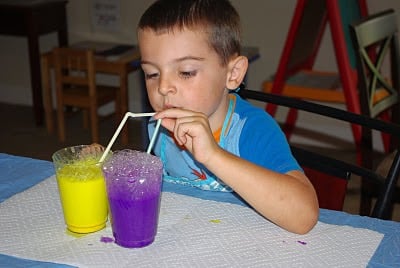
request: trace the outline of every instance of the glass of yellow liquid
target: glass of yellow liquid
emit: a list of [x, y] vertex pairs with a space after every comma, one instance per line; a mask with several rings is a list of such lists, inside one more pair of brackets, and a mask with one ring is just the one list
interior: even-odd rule
[[55, 168], [58, 186], [65, 222], [69, 231], [82, 234], [94, 232], [103, 229], [106, 225], [108, 214], [108, 205], [105, 182], [99, 162], [104, 150], [101, 146], [85, 145], [79, 145], [70, 147], [64, 148], [54, 153], [52, 157]]

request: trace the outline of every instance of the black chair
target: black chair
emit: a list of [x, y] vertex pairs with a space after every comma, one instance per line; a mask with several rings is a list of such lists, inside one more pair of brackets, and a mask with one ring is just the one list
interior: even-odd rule
[[[400, 153], [398, 150], [391, 164], [388, 174], [384, 178], [373, 170], [363, 167], [357, 164], [347, 162], [306, 149], [291, 145], [292, 151], [294, 155], [302, 167], [318, 171], [320, 173], [335, 177], [339, 180], [347, 180], [351, 178], [351, 175], [356, 175], [381, 186], [379, 194], [373, 210], [370, 216], [383, 219], [388, 219], [390, 215], [395, 186], [398, 180], [400, 172]], [[241, 89], [239, 93], [242, 97], [249, 100], [261, 101], [265, 104], [273, 104], [284, 107], [293, 108], [302, 111], [342, 121], [383, 132], [395, 137], [400, 137], [400, 125], [395, 124], [353, 113], [339, 109], [280, 95], [276, 95], [247, 89]], [[311, 180], [313, 181], [324, 180], [326, 176], [322, 176]], [[322, 198], [320, 189], [316, 188], [319, 199]], [[331, 196], [335, 197], [335, 193]]]
[[[361, 113], [372, 118], [378, 118], [398, 124], [400, 124], [400, 53], [398, 39], [397, 17], [395, 11], [391, 9], [370, 16], [356, 23], [350, 25], [350, 29], [351, 37], [355, 53], [357, 64], [358, 90], [359, 90]], [[379, 192], [379, 187], [374, 183], [369, 180], [362, 178], [361, 183], [360, 215], [369, 215], [371, 210], [372, 200], [378, 196]], [[372, 130], [363, 126], [361, 144], [358, 144], [359, 150], [359, 158], [363, 166], [373, 168], [376, 164], [371, 156], [373, 155], [373, 147]], [[394, 156], [399, 147], [399, 143], [398, 136], [394, 136], [382, 135], [385, 152], [389, 158]], [[400, 202], [400, 190], [397, 186], [394, 202]], [[382, 173], [388, 173], [384, 169]], [[387, 70], [383, 67], [388, 66]]]

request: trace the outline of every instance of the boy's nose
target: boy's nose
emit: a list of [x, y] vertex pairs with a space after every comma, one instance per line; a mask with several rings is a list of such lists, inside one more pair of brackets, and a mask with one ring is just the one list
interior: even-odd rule
[[160, 94], [163, 95], [167, 95], [172, 93], [172, 94], [176, 92], [176, 88], [175, 87], [171, 81], [165, 77], [162, 76], [160, 80], [159, 89]]

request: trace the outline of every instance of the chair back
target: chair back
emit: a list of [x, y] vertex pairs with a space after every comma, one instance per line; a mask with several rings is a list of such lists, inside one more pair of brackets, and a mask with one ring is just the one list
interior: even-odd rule
[[[360, 100], [361, 113], [372, 118], [378, 118], [395, 123], [400, 124], [400, 54], [398, 36], [397, 17], [394, 9], [389, 9], [370, 16], [356, 23], [350, 24], [350, 30], [354, 49], [356, 53], [358, 85]], [[361, 148], [359, 157], [363, 165], [372, 168], [375, 164], [372, 156], [374, 152], [372, 130], [363, 127], [361, 143], [357, 146]], [[372, 206], [372, 199], [378, 195], [378, 186], [362, 178], [361, 183], [361, 188], [360, 211], [361, 215], [368, 215]], [[382, 134], [382, 138], [385, 152], [388, 153], [398, 148], [399, 144], [399, 137]], [[400, 196], [394, 201], [399, 202]]]
[[[53, 49], [55, 72], [55, 79], [57, 86], [57, 94], [63, 95], [62, 90], [67, 86], [72, 88], [89, 89], [89, 95], [95, 99], [96, 93], [96, 83], [94, 65], [94, 53], [92, 50], [78, 49], [67, 47], [58, 47]], [[70, 100], [64, 100], [68, 102]]]
[[[358, 86], [360, 93], [361, 108], [362, 113], [371, 117], [376, 117], [388, 109], [399, 104], [400, 100], [399, 93], [400, 95], [400, 60], [397, 21], [397, 17], [395, 11], [390, 9], [371, 16], [361, 21], [350, 26], [352, 37], [353, 45], [356, 52], [358, 80]], [[383, 65], [385, 60], [389, 60], [390, 68], [390, 75], [388, 78], [383, 72], [384, 70]], [[399, 116], [399, 108], [396, 106], [397, 112], [393, 116]]]
[[[387, 176], [382, 176], [372, 169], [362, 166], [357, 163], [348, 162], [307, 149], [297, 146], [291, 145], [293, 154], [301, 166], [314, 171], [320, 175], [309, 179], [316, 185], [316, 190], [320, 203], [320, 207], [334, 209], [334, 207], [322, 207], [325, 201], [327, 205], [333, 202], [337, 206], [339, 201], [344, 202], [343, 189], [325, 188], [332, 184], [325, 179], [348, 180], [354, 175], [362, 177], [380, 186], [378, 197], [373, 210], [370, 216], [383, 219], [390, 219], [391, 212], [391, 208], [394, 197], [394, 192], [400, 173], [400, 151], [396, 152], [390, 166]], [[293, 108], [304, 112], [358, 125], [378, 131], [385, 132], [391, 136], [400, 137], [400, 125], [391, 123], [332, 107], [306, 101], [290, 97], [246, 89], [242, 89], [239, 93], [244, 99], [259, 101], [289, 108]], [[328, 196], [324, 195], [328, 192]]]
[[99, 142], [99, 120], [98, 109], [102, 106], [108, 103], [114, 102], [115, 106], [115, 114], [119, 120], [121, 110], [120, 89], [119, 87], [97, 84], [96, 81], [95, 58], [93, 50], [87, 49], [67, 47], [58, 47], [53, 50], [55, 73], [57, 107], [58, 131], [60, 141], [65, 141], [64, 107], [76, 107], [83, 111], [83, 123], [86, 128], [90, 127], [92, 139], [91, 142]]

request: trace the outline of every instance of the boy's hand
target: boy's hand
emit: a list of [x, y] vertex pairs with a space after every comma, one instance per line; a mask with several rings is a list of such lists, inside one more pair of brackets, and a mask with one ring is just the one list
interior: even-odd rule
[[158, 113], [155, 116], [156, 119], [162, 119], [162, 126], [172, 132], [179, 145], [184, 146], [196, 159], [198, 161], [204, 164], [208, 162], [210, 158], [219, 148], [219, 146], [214, 139], [207, 116], [202, 113], [195, 112], [188, 110], [175, 108], [171, 108]]

